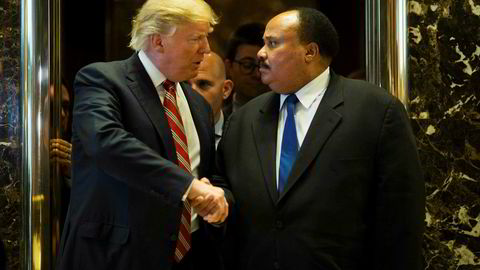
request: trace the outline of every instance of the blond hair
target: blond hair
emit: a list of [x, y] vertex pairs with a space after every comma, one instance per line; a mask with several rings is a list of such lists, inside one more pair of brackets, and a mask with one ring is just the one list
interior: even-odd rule
[[136, 51], [146, 48], [148, 38], [154, 34], [172, 35], [176, 31], [176, 26], [184, 23], [199, 22], [208, 22], [212, 28], [209, 30], [213, 30], [213, 26], [217, 24], [219, 19], [210, 6], [204, 0], [148, 0], [140, 9], [132, 22], [131, 40], [129, 46]]

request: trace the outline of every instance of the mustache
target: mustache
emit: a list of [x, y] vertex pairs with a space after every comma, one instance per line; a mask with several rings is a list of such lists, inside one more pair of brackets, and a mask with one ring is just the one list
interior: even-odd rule
[[263, 61], [259, 61], [258, 64], [259, 68], [263, 68], [267, 69], [271, 68]]

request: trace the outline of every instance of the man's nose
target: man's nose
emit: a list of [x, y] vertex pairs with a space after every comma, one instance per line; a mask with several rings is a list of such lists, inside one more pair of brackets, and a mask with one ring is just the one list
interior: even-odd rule
[[210, 49], [209, 42], [207, 37], [204, 37], [202, 40], [201, 49], [201, 53], [206, 54], [210, 53], [211, 50]]
[[266, 59], [266, 57], [265, 46], [263, 46], [257, 53], [257, 57], [258, 61], [262, 61]]

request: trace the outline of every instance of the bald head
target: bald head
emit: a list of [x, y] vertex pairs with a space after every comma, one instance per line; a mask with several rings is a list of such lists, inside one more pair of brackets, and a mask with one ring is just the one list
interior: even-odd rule
[[326, 16], [322, 13], [314, 9], [306, 8], [300, 8], [281, 13], [272, 18], [267, 24], [264, 35], [265, 45], [257, 54], [260, 64], [260, 70], [262, 82], [268, 85], [273, 91], [283, 94], [290, 94], [297, 91], [324, 72], [327, 69], [338, 50], [338, 37], [335, 29]]
[[213, 52], [209, 52], [211, 53], [205, 55], [204, 59], [201, 64], [199, 70], [202, 71], [209, 73], [214, 77], [216, 78], [225, 80], [226, 79], [226, 75], [225, 68], [222, 58], [217, 54]]
[[193, 89], [203, 96], [211, 106], [214, 114], [215, 122], [220, 118], [223, 101], [229, 97], [233, 88], [233, 82], [226, 79], [226, 75], [224, 63], [221, 57], [213, 52], [208, 53], [210, 54], [206, 54], [200, 65], [197, 76], [189, 81]]

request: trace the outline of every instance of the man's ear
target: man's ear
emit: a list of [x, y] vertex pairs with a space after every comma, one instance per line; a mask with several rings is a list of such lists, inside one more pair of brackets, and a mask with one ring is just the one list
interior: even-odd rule
[[165, 47], [166, 41], [164, 37], [162, 35], [158, 34], [154, 34], [150, 36], [150, 45], [153, 50], [158, 52], [162, 53], [165, 51]]
[[315, 58], [320, 56], [318, 44], [315, 43], [315, 42], [311, 42], [305, 46], [305, 62], [308, 63], [309, 63], [315, 60]]
[[234, 84], [232, 80], [226, 79], [223, 84], [223, 100], [227, 100], [231, 94], [234, 86]]

